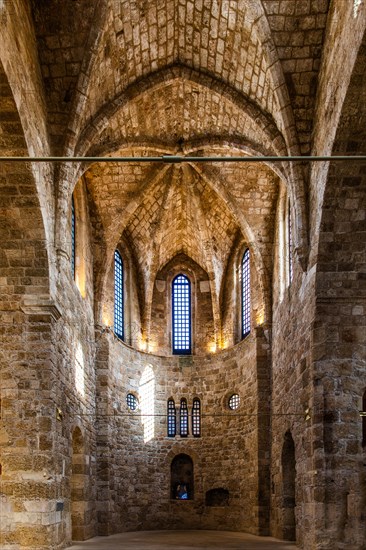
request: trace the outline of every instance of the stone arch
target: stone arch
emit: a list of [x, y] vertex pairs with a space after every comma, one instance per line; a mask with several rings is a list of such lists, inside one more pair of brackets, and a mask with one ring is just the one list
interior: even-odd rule
[[[30, 299], [49, 295], [49, 278], [48, 249], [40, 202], [32, 167], [29, 163], [22, 162], [16, 163], [1, 162], [0, 166], [1, 182], [1, 193], [3, 197], [1, 216], [2, 268], [4, 272], [5, 279], [14, 278], [6, 293], [10, 301], [20, 303], [26, 296]], [[0, 126], [2, 138], [0, 149], [0, 156], [28, 156], [28, 150], [21, 122], [14, 98], [4, 70], [0, 62], [0, 79], [1, 93], [4, 104]], [[24, 269], [23, 279], [19, 273], [19, 266]], [[28, 277], [28, 282], [23, 281], [24, 277]], [[9, 290], [16, 287], [17, 291]]]
[[135, 82], [105, 105], [102, 106], [80, 135], [74, 153], [79, 156], [86, 154], [94, 144], [110, 119], [119, 109], [130, 101], [154, 88], [159, 87], [180, 78], [210, 89], [229, 99], [250, 116], [259, 128], [263, 130], [274, 143], [274, 152], [283, 154], [286, 149], [283, 139], [271, 115], [265, 113], [250, 99], [213, 75], [206, 73], [202, 73], [182, 64], [174, 64], [154, 72]]
[[289, 431], [285, 433], [281, 456], [282, 478], [282, 536], [284, 540], [296, 541], [296, 519], [295, 515], [296, 499], [296, 469], [295, 446], [291, 433]]
[[[202, 74], [190, 68], [180, 64], [176, 64], [152, 73], [141, 80], [133, 84], [110, 102], [102, 107], [99, 112], [84, 130], [79, 139], [75, 154], [86, 155], [93, 151], [94, 144], [109, 121], [120, 108], [136, 97], [148, 92], [158, 86], [164, 85], [179, 78], [201, 85], [222, 95], [234, 103], [254, 121], [260, 131], [265, 133], [273, 145], [272, 155], [286, 155], [289, 150], [271, 115], [265, 113], [257, 107], [255, 103], [233, 88], [211, 75], [206, 75], [202, 79]], [[305, 212], [305, 196], [303, 186], [303, 178], [300, 167], [294, 167], [291, 163], [285, 167], [291, 175], [289, 181], [289, 192], [291, 196], [297, 231], [295, 233], [296, 249], [302, 262], [307, 248], [307, 224]], [[111, 150], [117, 148], [115, 143]], [[107, 148], [103, 147], [105, 153]]]
[[75, 146], [76, 138], [79, 133], [83, 110], [86, 104], [87, 100], [90, 82], [90, 78], [98, 53], [98, 47], [103, 37], [103, 28], [108, 15], [108, 8], [110, 4], [109, 0], [99, 0], [96, 4], [93, 20], [88, 38], [88, 42], [85, 48], [85, 53], [80, 70], [79, 78], [76, 87], [79, 93], [75, 94], [70, 111], [70, 122], [68, 128], [68, 133], [65, 140], [64, 148], [65, 154], [72, 154]]

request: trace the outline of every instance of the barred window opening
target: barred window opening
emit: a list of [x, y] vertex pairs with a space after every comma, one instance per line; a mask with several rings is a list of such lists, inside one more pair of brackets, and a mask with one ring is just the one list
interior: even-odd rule
[[136, 396], [133, 394], [129, 393], [126, 397], [126, 400], [128, 408], [133, 411], [137, 409], [138, 405], [138, 401]]
[[192, 432], [194, 437], [200, 437], [201, 435], [201, 406], [200, 401], [197, 397], [193, 400], [192, 415]]
[[249, 249], [247, 249], [244, 254], [242, 260], [241, 270], [241, 274], [242, 305], [242, 338], [246, 337], [250, 333], [251, 329], [251, 307], [250, 284], [250, 256]]
[[188, 413], [187, 400], [183, 398], [182, 400], [181, 398], [180, 409], [180, 436], [185, 438], [188, 434]]
[[173, 354], [191, 354], [192, 350], [191, 341], [191, 298], [190, 281], [185, 275], [180, 274], [173, 280], [172, 291], [172, 315], [173, 337]]
[[124, 338], [124, 309], [123, 290], [124, 292], [123, 283], [123, 262], [120, 253], [117, 251], [115, 251], [114, 258], [114, 332], [116, 336], [123, 340]]
[[175, 403], [173, 399], [169, 399], [168, 402], [168, 409], [167, 420], [168, 418], [167, 427], [167, 433], [168, 437], [175, 437], [176, 433], [176, 412]]
[[231, 410], [235, 410], [239, 408], [240, 404], [240, 396], [237, 394], [232, 394], [228, 402], [229, 407]]

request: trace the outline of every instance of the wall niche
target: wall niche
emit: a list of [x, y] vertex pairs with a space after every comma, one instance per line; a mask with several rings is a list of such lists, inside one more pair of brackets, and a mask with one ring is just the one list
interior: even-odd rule
[[230, 495], [228, 490], [224, 488], [216, 488], [210, 490], [206, 492], [205, 502], [206, 506], [213, 507], [218, 507], [229, 506], [229, 499]]
[[193, 499], [194, 493], [194, 485], [193, 462], [190, 456], [185, 454], [179, 454], [172, 460], [171, 467], [171, 498], [177, 500], [189, 500]]

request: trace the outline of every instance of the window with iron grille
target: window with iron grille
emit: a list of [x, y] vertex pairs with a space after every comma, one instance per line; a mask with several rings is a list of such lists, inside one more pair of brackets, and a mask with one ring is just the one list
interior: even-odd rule
[[175, 403], [173, 399], [169, 399], [168, 401], [167, 408], [167, 433], [168, 437], [175, 437], [176, 433], [176, 412]]
[[186, 354], [190, 354], [192, 350], [191, 341], [191, 300], [190, 281], [185, 275], [181, 274], [173, 279], [172, 290], [172, 315], [173, 337], [173, 354], [177, 354], [181, 355]]
[[241, 279], [242, 301], [242, 338], [246, 337], [250, 333], [251, 329], [251, 306], [250, 283], [250, 256], [249, 249], [247, 249], [244, 254], [242, 259], [241, 270]]
[[74, 198], [72, 194], [71, 209], [71, 271], [73, 279], [75, 280], [76, 248], [76, 224], [75, 207]]
[[137, 397], [133, 394], [129, 393], [126, 397], [126, 400], [128, 408], [133, 411], [137, 409], [138, 405], [138, 401]]
[[180, 436], [185, 438], [188, 434], [188, 413], [187, 400], [184, 398], [182, 398], [180, 404]]
[[116, 336], [123, 340], [124, 338], [124, 299], [123, 295], [124, 291], [123, 278], [123, 262], [120, 253], [117, 251], [115, 251], [114, 258], [114, 332]]
[[239, 408], [240, 402], [240, 396], [237, 394], [232, 394], [230, 398], [229, 397], [228, 405], [231, 410], [235, 410]]
[[192, 432], [194, 437], [200, 437], [201, 435], [201, 406], [200, 401], [197, 397], [193, 400], [192, 415]]

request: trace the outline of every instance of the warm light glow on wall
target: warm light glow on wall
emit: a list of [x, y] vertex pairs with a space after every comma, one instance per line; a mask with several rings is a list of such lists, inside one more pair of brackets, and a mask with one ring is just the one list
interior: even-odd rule
[[86, 294], [86, 280], [85, 263], [81, 262], [79, 266], [77, 261], [75, 276], [76, 283], [80, 293], [83, 298], [85, 298]]
[[228, 348], [229, 344], [229, 343], [228, 339], [224, 338], [222, 340], [221, 338], [220, 344], [219, 346], [221, 350]]
[[209, 343], [208, 347], [209, 353], [216, 353], [217, 349], [217, 345], [216, 342], [213, 342]]
[[103, 311], [102, 316], [102, 322], [105, 327], [109, 327], [113, 326], [113, 322], [110, 313], [106, 311]]
[[154, 373], [151, 367], [147, 366], [142, 375], [140, 383], [141, 409], [141, 420], [144, 430], [144, 442], [146, 443], [154, 438], [154, 421], [155, 405], [154, 401], [155, 385], [155, 378]]
[[257, 314], [256, 320], [257, 326], [259, 326], [263, 325], [264, 321], [264, 312], [261, 312]]
[[85, 396], [85, 384], [84, 377], [85, 373], [84, 360], [84, 356], [82, 348], [79, 342], [76, 349], [75, 360], [75, 387], [77, 391], [81, 396]]
[[138, 339], [138, 348], [142, 351], [147, 351], [147, 342], [145, 338], [141, 336], [139, 336]]
[[152, 353], [155, 353], [157, 350], [157, 345], [155, 341], [149, 341], [149, 342], [147, 346], [147, 350]]

